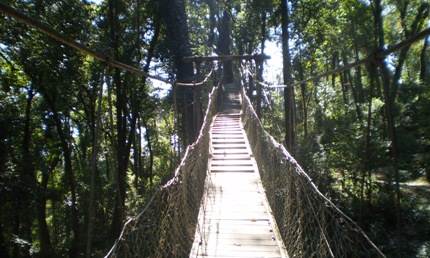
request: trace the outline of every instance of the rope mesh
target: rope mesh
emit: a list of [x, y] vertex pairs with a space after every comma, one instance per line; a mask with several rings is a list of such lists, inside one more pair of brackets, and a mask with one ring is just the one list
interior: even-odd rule
[[202, 127], [199, 135], [196, 141], [188, 147], [180, 164], [176, 170], [173, 178], [167, 183], [156, 191], [148, 202], [147, 205], [139, 215], [128, 220], [125, 224], [120, 236], [116, 241], [114, 245], [105, 257], [115, 258], [116, 257], [124, 258], [131, 257], [188, 257], [193, 242], [199, 209], [205, 185], [205, 180], [207, 172], [207, 167], [210, 135], [209, 132], [213, 118], [217, 111], [218, 87], [214, 87], [209, 96], [208, 106]]
[[242, 121], [246, 132], [248, 136], [253, 153], [258, 165], [264, 188], [285, 245], [290, 257], [385, 257], [384, 255], [353, 220], [343, 213], [340, 209], [321, 193], [309, 177], [286, 149], [264, 130], [243, 88]]

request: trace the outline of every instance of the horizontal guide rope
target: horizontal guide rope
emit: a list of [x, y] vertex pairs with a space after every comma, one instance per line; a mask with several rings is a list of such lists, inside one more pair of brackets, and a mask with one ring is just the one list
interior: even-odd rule
[[251, 60], [262, 61], [270, 58], [271, 57], [264, 54], [256, 54], [254, 55], [228, 55], [208, 56], [195, 56], [185, 57], [182, 59], [186, 62], [194, 62], [199, 63], [197, 62], [214, 61], [219, 61], [240, 60]]
[[[253, 107], [250, 100], [245, 91], [245, 87], [242, 87], [242, 95], [244, 99], [244, 105], [250, 110], [250, 114], [246, 115], [256, 120], [257, 126], [261, 128], [263, 132], [267, 137], [263, 137], [264, 139], [268, 139], [269, 143], [277, 149], [281, 153], [283, 157], [287, 162], [293, 166], [295, 172], [304, 179], [304, 182], [308, 184], [314, 193], [325, 202], [328, 207], [330, 207], [336, 211], [338, 215], [342, 217], [345, 221], [351, 224], [359, 234], [361, 234], [364, 238], [370, 245], [381, 257], [385, 257], [381, 250], [377, 247], [364, 231], [352, 218], [347, 215], [335, 204], [320, 191], [311, 178], [304, 170], [298, 162], [294, 158], [286, 149], [282, 144], [277, 142], [264, 128]], [[333, 257], [334, 257], [331, 251], [330, 243], [326, 242], [327, 245]], [[309, 198], [306, 193], [306, 198]], [[327, 241], [324, 235], [323, 238]]]
[[[256, 82], [265, 88], [283, 88], [287, 87], [287, 86], [283, 84], [279, 85], [271, 85], [265, 82], [264, 82], [257, 80], [256, 81]], [[242, 69], [244, 69], [248, 75], [253, 76], [251, 77], [256, 77], [256, 75], [250, 71], [242, 66]]]
[[185, 86], [189, 87], [200, 86], [206, 83], [209, 79], [213, 73], [214, 69], [213, 67], [210, 72], [206, 75], [203, 81], [194, 83], [187, 83], [179, 82], [175, 82], [175, 85], [180, 86]]
[[59, 42], [83, 53], [93, 57], [98, 60], [104, 62], [108, 65], [117, 68], [122, 69], [131, 73], [144, 76], [148, 78], [156, 80], [169, 84], [173, 84], [180, 86], [198, 86], [202, 85], [207, 82], [210, 76], [212, 75], [213, 69], [211, 71], [206, 77], [203, 81], [196, 83], [192, 83], [174, 82], [156, 75], [152, 75], [138, 68], [131, 65], [126, 64], [116, 60], [112, 57], [99, 52], [93, 50], [89, 48], [83, 44], [76, 41], [63, 35], [37, 20], [26, 15], [21, 13], [13, 8], [6, 5], [0, 2], [0, 11], [7, 15], [16, 19], [16, 20], [36, 29], [50, 37]]
[[104, 62], [109, 65], [116, 68], [122, 69], [131, 73], [141, 75], [151, 79], [157, 80], [166, 83], [171, 84], [172, 82], [164, 78], [154, 75], [149, 74], [142, 70], [138, 68], [121, 62], [116, 60], [110, 56], [101, 53], [93, 50], [82, 44], [57, 32], [46, 25], [42, 23], [37, 20], [27, 16], [12, 8], [0, 2], [0, 11], [9, 16], [14, 18], [19, 21], [29, 26], [34, 28], [61, 43], [93, 57], [98, 60]]
[[[316, 80], [330, 75], [340, 73], [366, 63], [381, 60], [392, 53], [397, 51], [425, 38], [428, 35], [430, 35], [430, 27], [429, 27], [414, 35], [409, 38], [394, 45], [388, 46], [386, 49], [378, 50], [364, 58], [363, 58], [351, 63], [348, 63], [344, 65], [331, 70], [308, 78], [297, 82], [293, 83], [292, 86], [297, 86], [312, 80]], [[267, 83], [256, 80], [258, 84], [262, 85], [263, 87], [270, 88], [285, 88], [289, 85], [271, 85]], [[255, 77], [255, 75], [248, 70], [247, 71], [251, 76]]]
[[[209, 95], [207, 108], [205, 114], [199, 134], [196, 140], [192, 144], [188, 145], [182, 158], [179, 164], [176, 168], [173, 177], [163, 185], [159, 186], [152, 195], [142, 210], [139, 214], [127, 220], [124, 225], [119, 236], [115, 241], [109, 252], [103, 257], [107, 258], [112, 257], [119, 257], [115, 255], [117, 255], [118, 249], [120, 249], [123, 241], [127, 239], [126, 235], [130, 233], [128, 230], [134, 230], [132, 229], [137, 226], [132, 222], [140, 223], [139, 219], [143, 218], [147, 212], [150, 211], [150, 207], [154, 204], [154, 200], [167, 191], [174, 189], [174, 186], [178, 184], [181, 179], [181, 175], [184, 171], [189, 161], [194, 162], [192, 159], [193, 151], [196, 148], [201, 147], [202, 142], [204, 143], [205, 139], [204, 138], [206, 133], [208, 133], [209, 128], [212, 121], [213, 111], [216, 104], [216, 95], [218, 91], [220, 83], [216, 86], [214, 86]], [[211, 76], [208, 74], [207, 78]]]
[[207, 107], [200, 131], [198, 136], [196, 140], [192, 144], [187, 146], [186, 151], [179, 165], [176, 169], [174, 175], [174, 177], [166, 183], [163, 187], [164, 188], [169, 187], [173, 182], [177, 181], [178, 177], [179, 176], [181, 167], [183, 166], [185, 162], [188, 157], [188, 154], [190, 150], [191, 149], [200, 142], [203, 136], [206, 124], [210, 124], [211, 122], [212, 121], [208, 121], [208, 118], [210, 110], [211, 105], [213, 105], [213, 96], [218, 88], [219, 88], [220, 83], [219, 85], [213, 88], [209, 95], [209, 100], [207, 106]]

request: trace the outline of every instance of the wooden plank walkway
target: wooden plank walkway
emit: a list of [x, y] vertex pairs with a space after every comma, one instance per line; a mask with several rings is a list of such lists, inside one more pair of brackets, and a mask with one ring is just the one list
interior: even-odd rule
[[211, 157], [209, 161], [209, 172], [206, 182], [206, 188], [199, 214], [199, 221], [196, 229], [195, 238], [190, 256], [199, 258], [242, 257], [256, 258], [261, 257], [270, 258], [287, 257], [286, 251], [280, 239], [277, 227], [274, 221], [262, 186], [257, 167], [250, 148], [247, 137], [243, 129], [237, 104], [238, 93], [233, 91], [233, 98], [229, 101], [227, 110], [215, 117], [211, 130]]

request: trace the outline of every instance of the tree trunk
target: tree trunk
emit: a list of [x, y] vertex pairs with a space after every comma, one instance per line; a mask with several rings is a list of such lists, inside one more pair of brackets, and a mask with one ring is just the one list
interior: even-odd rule
[[52, 111], [54, 120], [57, 130], [58, 136], [60, 140], [64, 161], [64, 171], [66, 179], [67, 184], [69, 188], [71, 196], [71, 227], [73, 232], [69, 254], [70, 258], [78, 257], [79, 251], [80, 236], [79, 231], [79, 216], [77, 206], [76, 186], [76, 182], [72, 165], [72, 152], [70, 144], [68, 140], [70, 137], [64, 128], [59, 115], [53, 103], [51, 101], [50, 106]]
[[291, 59], [289, 49], [289, 33], [288, 29], [289, 25], [289, 17], [288, 0], [281, 0], [282, 32], [282, 38], [283, 60], [283, 72], [284, 84], [288, 86], [284, 90], [284, 113], [285, 121], [286, 135], [285, 140], [288, 151], [293, 155], [295, 151], [295, 104], [294, 87], [292, 82], [292, 78]]
[[421, 81], [428, 84], [429, 82], [430, 84], [430, 79], [429, 64], [427, 52], [428, 52], [428, 47], [430, 39], [430, 36], [427, 36], [424, 40], [423, 48], [422, 49], [420, 55], [420, 77]]
[[[95, 210], [95, 198], [96, 186], [97, 164], [97, 158], [99, 149], [98, 142], [100, 125], [101, 119], [100, 119], [102, 112], [102, 103], [104, 75], [102, 73], [101, 78], [101, 82], [99, 91], [97, 95], [97, 102], [93, 104], [93, 106], [91, 114], [92, 116], [90, 128], [91, 132], [92, 144], [91, 160], [90, 169], [91, 173], [90, 178], [90, 192], [88, 210], [87, 240], [86, 245], [86, 257], [90, 258], [92, 253], [92, 244], [94, 224]], [[94, 109], [97, 105], [97, 110]]]
[[[350, 70], [346, 70], [344, 73], [345, 79], [345, 81], [349, 84], [351, 91], [354, 103], [357, 119], [360, 123], [360, 127], [362, 127], [362, 123], [363, 117], [361, 108], [360, 103], [361, 103], [360, 98], [360, 96], [364, 95], [362, 93], [361, 78], [356, 78], [356, 85], [354, 85], [354, 82]], [[343, 58], [343, 62], [344, 64], [348, 63], [347, 56], [346, 58], [345, 52], [342, 57]], [[360, 69], [360, 77], [361, 75], [361, 67]]]
[[[232, 37], [231, 39], [232, 30], [231, 19], [232, 21], [231, 13], [230, 0], [226, 4], [224, 12], [218, 27], [219, 35], [218, 46], [218, 50], [219, 54], [224, 55], [231, 55]], [[231, 60], [226, 60], [228, 61], [223, 61], [223, 81], [226, 83], [232, 83], [234, 79], [233, 72], [233, 65]]]
[[[264, 54], [266, 37], [266, 21], [267, 19], [265, 10], [263, 10], [261, 14], [261, 40], [260, 44], [261, 50], [261, 54]], [[261, 120], [262, 116], [262, 112], [261, 110], [262, 102], [262, 88], [261, 84], [257, 83], [257, 92], [256, 107], [256, 111], [257, 115]], [[263, 82], [264, 62], [263, 60], [256, 60], [257, 72], [257, 80], [261, 82]]]
[[40, 256], [48, 258], [55, 257], [52, 247], [49, 230], [46, 219], [46, 215], [47, 187], [50, 175], [51, 175], [57, 165], [59, 161], [59, 157], [58, 156], [54, 158], [49, 166], [42, 170], [42, 180], [40, 184], [39, 190], [37, 210], [37, 217], [39, 229], [38, 234], [39, 232], [40, 250]]
[[[363, 103], [364, 101], [363, 87], [362, 76], [362, 72], [361, 67], [360, 65], [355, 68], [355, 82], [357, 89], [358, 94], [357, 99], [357, 100], [359, 103]], [[358, 61], [359, 59], [359, 53], [358, 48], [355, 44], [354, 51], [355, 57], [355, 61]]]
[[[406, 22], [404, 22], [404, 18], [406, 14], [406, 5], [404, 9], [400, 10], [401, 16], [401, 24], [403, 28], [405, 38], [408, 38], [416, 34], [421, 30], [424, 25], [424, 21], [430, 12], [430, 5], [427, 3], [423, 3], [419, 6], [417, 14], [409, 29], [406, 25]], [[390, 96], [391, 101], [394, 105], [397, 96], [399, 92], [400, 79], [407, 56], [408, 52], [412, 45], [408, 45], [403, 48], [400, 51], [392, 80]]]
[[0, 223], [0, 257], [8, 258], [10, 257], [9, 254], [8, 247], [9, 246], [5, 245], [5, 242], [3, 230], [3, 226], [1, 222]]
[[341, 84], [342, 96], [344, 104], [345, 109], [346, 111], [344, 112], [347, 112], [349, 104], [348, 92], [348, 88], [346, 74], [345, 72], [344, 72], [340, 74], [340, 80]]
[[[126, 84], [122, 82], [120, 69], [115, 68], [113, 72], [113, 88], [115, 89], [116, 99], [115, 103], [116, 113], [116, 158], [117, 164], [114, 182], [115, 182], [115, 200], [111, 230], [112, 238], [115, 239], [120, 233], [125, 216], [125, 204], [127, 183], [126, 180], [126, 175], [128, 163], [127, 138], [127, 116], [128, 112], [127, 103], [127, 97]], [[109, 6], [108, 11], [110, 30], [111, 49], [116, 60], [120, 60], [119, 43], [120, 38], [119, 11], [119, 0], [109, 0], [108, 4]]]
[[[160, 12], [165, 25], [168, 44], [170, 50], [173, 55], [173, 59], [176, 72], [176, 80], [183, 82], [191, 82], [194, 76], [193, 67], [191, 63], [183, 61], [183, 57], [192, 55], [190, 44], [184, 0], [162, 0], [160, 3]], [[179, 87], [176, 91], [176, 98], [178, 103], [181, 103], [182, 107], [178, 107], [181, 112], [181, 127], [184, 132], [184, 136], [182, 140], [184, 145], [192, 144], [197, 134], [194, 125], [193, 117], [194, 118], [192, 102], [193, 102], [193, 90], [189, 87]]]
[[32, 210], [34, 207], [34, 201], [35, 181], [35, 169], [31, 152], [31, 139], [32, 135], [31, 128], [31, 114], [32, 102], [34, 95], [33, 89], [30, 87], [28, 90], [28, 94], [26, 103], [25, 112], [22, 148], [22, 180], [24, 189], [22, 198], [20, 202], [21, 211], [20, 228], [19, 236], [24, 239], [30, 243], [32, 242], [32, 232], [33, 214]]
[[206, 0], [206, 2], [209, 8], [209, 27], [208, 44], [209, 48], [213, 48], [215, 41], [215, 34], [216, 22], [217, 4], [216, 0]]
[[366, 176], [367, 178], [367, 201], [369, 205], [371, 204], [372, 194], [372, 175], [370, 167], [371, 159], [371, 137], [372, 115], [372, 104], [373, 94], [375, 86], [375, 80], [377, 79], [376, 70], [377, 68], [373, 65], [367, 67], [370, 81], [369, 83], [368, 104], [368, 108], [365, 132], [365, 145], [363, 161], [364, 164], [362, 173], [360, 194], [361, 204], [360, 219], [364, 216], [365, 191], [366, 183]]
[[[390, 151], [392, 162], [393, 172], [395, 180], [395, 188], [394, 203], [395, 209], [396, 223], [397, 229], [400, 225], [400, 190], [399, 181], [398, 158], [398, 150], [397, 143], [396, 128], [394, 123], [393, 104], [391, 95], [390, 84], [391, 79], [390, 77], [390, 73], [387, 67], [385, 60], [380, 60], [379, 64], [379, 68], [381, 72], [381, 77], [383, 85], [383, 94], [385, 103], [384, 108], [387, 121], [387, 129], [389, 138], [391, 142]], [[375, 25], [377, 33], [378, 45], [378, 49], [383, 49], [385, 44], [384, 39], [384, 33], [383, 26], [382, 13], [381, 0], [375, 0], [375, 8], [374, 12], [375, 18]]]
[[153, 182], [153, 170], [154, 156], [152, 146], [150, 130], [146, 121], [143, 121], [143, 124], [146, 130], [145, 131], [145, 138], [146, 138], [149, 155], [149, 160], [148, 173], [148, 177], [150, 181], [150, 185], [152, 186]]
[[[303, 125], [304, 135], [304, 139], [306, 139], [308, 134], [308, 119], [307, 100], [307, 90], [306, 86], [307, 86], [306, 82], [302, 82], [300, 85], [301, 92], [302, 98], [303, 119]], [[304, 79], [304, 75], [303, 66], [301, 60], [299, 62], [298, 68], [299, 70], [298, 71], [300, 80], [303, 81]]]

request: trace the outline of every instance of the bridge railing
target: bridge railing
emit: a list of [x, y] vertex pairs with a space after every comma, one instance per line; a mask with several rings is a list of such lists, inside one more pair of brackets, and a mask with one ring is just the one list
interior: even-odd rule
[[385, 257], [384, 255], [359, 226], [349, 217], [345, 214], [330, 200], [321, 193], [311, 179], [297, 162], [289, 153], [282, 144], [278, 143], [275, 139], [264, 130], [244, 89], [242, 89], [242, 120], [244, 124], [244, 128], [248, 136], [252, 150], [258, 165], [264, 188], [289, 256], [294, 257], [351, 257]]
[[217, 107], [219, 86], [215, 86], [209, 95], [207, 108], [198, 138], [194, 143], [188, 146], [182, 159], [175, 171], [174, 177], [164, 185], [157, 189], [147, 201], [146, 205], [140, 213], [126, 222], [119, 237], [104, 258], [153, 257], [188, 257], [193, 242], [199, 209], [205, 185], [210, 139], [209, 131], [214, 116], [217, 112]]

